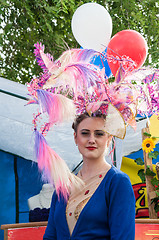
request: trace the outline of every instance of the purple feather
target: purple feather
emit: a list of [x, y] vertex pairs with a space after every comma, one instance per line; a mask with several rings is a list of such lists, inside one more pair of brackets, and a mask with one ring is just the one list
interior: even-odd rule
[[47, 145], [46, 139], [44, 137], [39, 131], [35, 130], [34, 132], [35, 136], [35, 142], [34, 146], [35, 156], [37, 160], [39, 159], [40, 155], [41, 154], [43, 150], [43, 146], [42, 142], [45, 142]]
[[[45, 64], [41, 56], [40, 50], [42, 50], [44, 53], [44, 45], [40, 44], [42, 43], [38, 43], [33, 46], [37, 47], [34, 49], [34, 53], [38, 64], [43, 70], [43, 72], [48, 72], [48, 69]], [[53, 56], [52, 56], [49, 54], [45, 54], [49, 59], [49, 60], [53, 62]]]
[[98, 54], [95, 50], [89, 49], [82, 49], [77, 51], [79, 51], [78, 55], [79, 59], [79, 61], [83, 62], [81, 61], [88, 62], [89, 63], [92, 58], [96, 55], [98, 55]]
[[[96, 85], [101, 82], [101, 76], [96, 69], [91, 69], [91, 65], [79, 63], [75, 64], [68, 65], [65, 69], [65, 71], [69, 68], [75, 69], [74, 70], [76, 80], [77, 79], [81, 79], [83, 84], [89, 88], [91, 86]], [[90, 67], [89, 70], [88, 72], [88, 67]], [[79, 83], [78, 81], [78, 85], [79, 87]], [[83, 90], [83, 86], [81, 86], [82, 88]]]
[[37, 90], [38, 101], [41, 109], [43, 113], [46, 112], [47, 112], [49, 116], [50, 113], [50, 110], [49, 105], [50, 107], [50, 102], [52, 102], [52, 97], [50, 93], [49, 95], [49, 92], [39, 89], [40, 90]]

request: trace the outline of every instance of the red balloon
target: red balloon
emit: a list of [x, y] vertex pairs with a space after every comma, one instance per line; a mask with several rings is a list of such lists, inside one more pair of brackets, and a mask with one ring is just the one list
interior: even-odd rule
[[[146, 59], [147, 53], [147, 44], [145, 40], [141, 34], [134, 30], [123, 30], [114, 35], [112, 39], [110, 41], [108, 45], [107, 51], [108, 57], [108, 63], [112, 73], [113, 73], [114, 77], [120, 65], [120, 63], [125, 63], [125, 70], [131, 71], [133, 69], [137, 69], [142, 66]], [[135, 64], [131, 70], [131, 68], [129, 64], [133, 60]], [[117, 61], [114, 59], [126, 59], [129, 61]], [[112, 61], [112, 57], [113, 55], [113, 59]]]

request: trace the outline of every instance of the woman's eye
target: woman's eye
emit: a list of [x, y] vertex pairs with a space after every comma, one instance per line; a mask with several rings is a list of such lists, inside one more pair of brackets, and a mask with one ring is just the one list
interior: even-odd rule
[[82, 135], [88, 135], [90, 133], [86, 132], [81, 132]]
[[103, 132], [98, 132], [94, 134], [97, 136], [104, 136], [105, 133]]
[[[101, 132], [97, 131], [98, 132], [94, 132], [94, 136], [98, 137], [106, 135], [105, 134], [102, 130]], [[91, 133], [87, 131], [83, 131], [82, 130], [81, 135], [89, 135]]]

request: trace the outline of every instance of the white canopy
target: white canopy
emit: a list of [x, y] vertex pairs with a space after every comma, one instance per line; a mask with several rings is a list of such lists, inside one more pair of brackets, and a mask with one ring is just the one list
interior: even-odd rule
[[[27, 102], [28, 94], [26, 86], [6, 79], [4, 78], [0, 78], [0, 134], [0, 149], [7, 152], [11, 153], [30, 160], [34, 161], [33, 150], [33, 143], [32, 126], [33, 113], [36, 113], [38, 108], [36, 104], [26, 106]], [[77, 148], [74, 143], [73, 136], [73, 131], [71, 128], [71, 122], [60, 126], [54, 126], [53, 131], [50, 131], [46, 138], [49, 144], [67, 163], [72, 170], [81, 160], [81, 157], [78, 152]], [[127, 128], [127, 132], [124, 140], [116, 140], [117, 151], [118, 159], [121, 159], [122, 157], [140, 149], [142, 141], [141, 133], [141, 129], [146, 126], [146, 120], [142, 120], [137, 123], [137, 128], [136, 132], [130, 127]]]

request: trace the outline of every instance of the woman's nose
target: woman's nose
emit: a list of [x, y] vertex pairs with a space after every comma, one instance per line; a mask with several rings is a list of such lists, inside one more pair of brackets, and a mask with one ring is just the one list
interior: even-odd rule
[[95, 138], [93, 134], [90, 134], [88, 141], [88, 142], [92, 144], [95, 143]]

